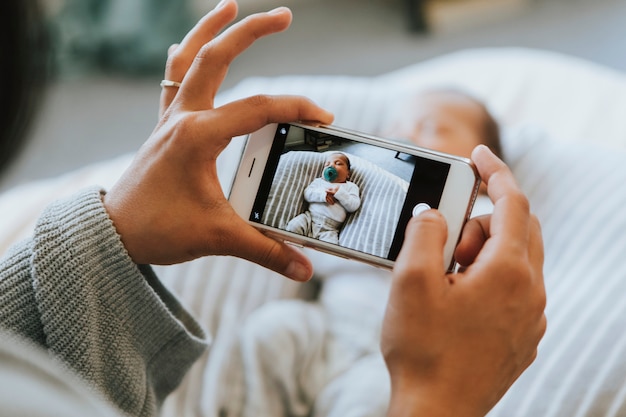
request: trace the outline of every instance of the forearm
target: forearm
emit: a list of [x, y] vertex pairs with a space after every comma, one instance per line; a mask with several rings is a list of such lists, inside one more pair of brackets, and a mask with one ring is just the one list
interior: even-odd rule
[[13, 245], [0, 260], [0, 306], [0, 327], [7, 329], [36, 344], [44, 346], [45, 338], [37, 306], [30, 267], [32, 254], [32, 241], [28, 240]]
[[31, 241], [23, 244], [2, 262], [2, 282], [2, 298], [20, 307], [3, 311], [2, 325], [42, 346], [95, 386], [108, 399], [129, 415], [153, 415], [164, 398], [178, 383], [189, 367], [205, 348], [202, 330], [170, 293], [159, 283], [149, 267], [135, 265], [128, 256], [101, 202], [99, 189], [92, 189], [67, 200], [54, 203], [45, 210], [38, 223]]

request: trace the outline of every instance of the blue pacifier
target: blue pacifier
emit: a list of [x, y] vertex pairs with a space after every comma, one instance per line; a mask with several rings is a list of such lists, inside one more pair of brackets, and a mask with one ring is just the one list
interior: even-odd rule
[[332, 166], [327, 166], [323, 171], [323, 176], [325, 180], [329, 182], [333, 182], [337, 178], [338, 174], [337, 170]]

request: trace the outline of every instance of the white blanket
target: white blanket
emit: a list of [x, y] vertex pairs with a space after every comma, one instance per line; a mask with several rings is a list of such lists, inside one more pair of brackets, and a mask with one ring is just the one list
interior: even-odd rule
[[[463, 51], [377, 77], [303, 76], [250, 79], [221, 94], [219, 102], [260, 92], [305, 94], [336, 113], [336, 125], [377, 134], [394, 111], [397, 101], [422, 88], [444, 84], [464, 88], [483, 99], [507, 128], [504, 140], [506, 158], [531, 201], [532, 208], [542, 222], [546, 253], [545, 273], [548, 296], [548, 331], [540, 346], [538, 359], [499, 403], [489, 416], [625, 416], [626, 408], [626, 265], [622, 260], [626, 245], [626, 191], [626, 166], [622, 163], [626, 154], [626, 79], [622, 74], [576, 59], [547, 52], [507, 48]], [[245, 389], [242, 360], [237, 347], [243, 323], [254, 318], [258, 308], [275, 299], [300, 298], [302, 287], [245, 261], [215, 256], [176, 266], [157, 269], [164, 282], [176, 292], [213, 336], [213, 347], [193, 368], [179, 389], [166, 402], [162, 415], [209, 416], [234, 415], [242, 411]], [[50, 180], [27, 185], [0, 195], [0, 251], [17, 238], [27, 234], [43, 204], [93, 182], [109, 187], [129, 160], [128, 156]], [[222, 180], [228, 185], [241, 144], [236, 140], [220, 159]], [[330, 415], [328, 407], [338, 408], [347, 397], [321, 393], [315, 405], [320, 415]], [[360, 381], [383, 381], [374, 371], [367, 380], [363, 375], [381, 366], [358, 362], [344, 374], [358, 376]], [[381, 399], [373, 395], [361, 395], [362, 408], [353, 407], [354, 415], [367, 415], [360, 412]], [[336, 377], [326, 392], [345, 393], [345, 381]], [[352, 387], [351, 394], [358, 395], [377, 389], [373, 386]], [[385, 395], [384, 380], [378, 388]], [[278, 367], [282, 357], [275, 357]]]

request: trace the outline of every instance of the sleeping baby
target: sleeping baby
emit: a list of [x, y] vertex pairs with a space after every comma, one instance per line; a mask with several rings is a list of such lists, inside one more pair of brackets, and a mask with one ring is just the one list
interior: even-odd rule
[[358, 186], [348, 180], [351, 173], [351, 166], [349, 158], [341, 152], [334, 152], [329, 154], [324, 166], [322, 177], [317, 178], [304, 190], [304, 198], [309, 204], [308, 210], [291, 219], [286, 226], [286, 230], [323, 241], [336, 244], [339, 242], [339, 231], [348, 214], [357, 210], [361, 203]]

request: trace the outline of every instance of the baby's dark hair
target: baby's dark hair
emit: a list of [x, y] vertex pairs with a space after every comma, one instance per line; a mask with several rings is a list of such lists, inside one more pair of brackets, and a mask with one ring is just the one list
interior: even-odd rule
[[489, 147], [492, 152], [502, 160], [502, 153], [500, 129], [499, 123], [487, 108], [484, 103], [472, 96], [466, 93], [460, 93], [465, 95], [470, 100], [476, 104], [480, 108], [483, 113], [484, 144]]

